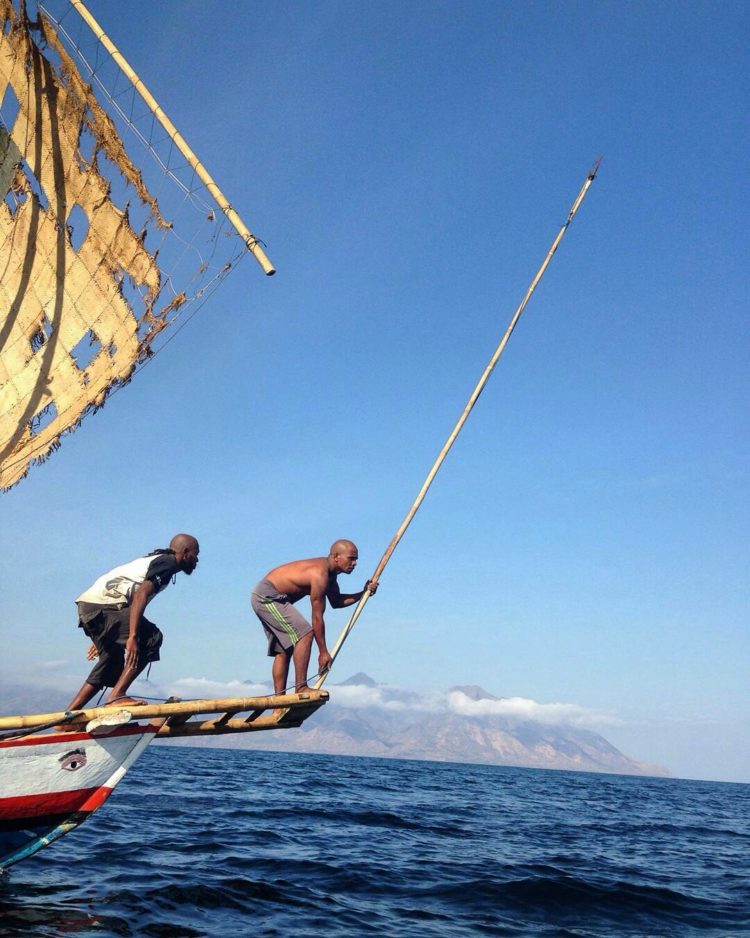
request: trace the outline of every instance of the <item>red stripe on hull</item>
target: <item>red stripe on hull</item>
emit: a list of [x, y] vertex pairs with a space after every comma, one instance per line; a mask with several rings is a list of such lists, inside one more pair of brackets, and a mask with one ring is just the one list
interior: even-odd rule
[[90, 812], [98, 809], [111, 794], [112, 788], [105, 786], [70, 791], [4, 798], [0, 798], [0, 821], [7, 820], [28, 819], [31, 824], [35, 818], [50, 815], [59, 815], [82, 811]]
[[[87, 732], [73, 732], [30, 735], [21, 739], [0, 741], [0, 749], [22, 746], [36, 746], [54, 743], [88, 740], [92, 738]], [[158, 725], [148, 724], [131, 724], [104, 734], [106, 738], [121, 737], [133, 735], [140, 735], [150, 732], [154, 733], [159, 729]], [[33, 734], [33, 730], [28, 731]]]

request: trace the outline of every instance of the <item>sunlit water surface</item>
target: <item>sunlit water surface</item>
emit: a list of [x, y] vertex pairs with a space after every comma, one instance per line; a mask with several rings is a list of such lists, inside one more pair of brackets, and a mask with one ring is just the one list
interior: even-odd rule
[[0, 882], [0, 935], [53, 936], [249, 936], [412, 936], [442, 938], [477, 935], [566, 936], [750, 936], [750, 786], [484, 766], [154, 746], [145, 754], [102, 810], [73, 834], [14, 868]]

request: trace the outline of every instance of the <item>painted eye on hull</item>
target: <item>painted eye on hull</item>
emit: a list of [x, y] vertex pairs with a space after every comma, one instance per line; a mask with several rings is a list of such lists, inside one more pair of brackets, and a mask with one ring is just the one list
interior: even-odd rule
[[84, 749], [77, 749], [66, 754], [60, 758], [60, 766], [62, 770], [73, 772], [85, 766], [87, 761], [86, 754]]

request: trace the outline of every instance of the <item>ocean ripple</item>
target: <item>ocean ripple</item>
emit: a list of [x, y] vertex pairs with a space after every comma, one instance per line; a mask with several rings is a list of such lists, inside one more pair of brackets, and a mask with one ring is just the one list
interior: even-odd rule
[[76, 833], [14, 869], [0, 882], [0, 936], [132, 936], [240, 938], [386, 936], [401, 934], [423, 938], [465, 938], [476, 935], [716, 938], [750, 937], [750, 786], [448, 764], [155, 746], [146, 753], [103, 809]]

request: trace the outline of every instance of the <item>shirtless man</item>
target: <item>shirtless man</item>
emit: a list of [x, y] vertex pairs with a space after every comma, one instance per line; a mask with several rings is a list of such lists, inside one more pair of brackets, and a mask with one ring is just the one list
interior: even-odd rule
[[[378, 585], [376, 581], [367, 581], [363, 590], [352, 594], [341, 594], [336, 578], [342, 573], [349, 574], [355, 569], [358, 558], [357, 547], [349, 540], [337, 540], [332, 546], [327, 557], [313, 558], [286, 563], [271, 570], [254, 588], [252, 594], [252, 607], [262, 624], [268, 638], [268, 655], [274, 658], [272, 669], [274, 692], [279, 695], [285, 691], [290, 660], [294, 660], [295, 676], [295, 692], [300, 693], [310, 689], [307, 684], [307, 674], [313, 637], [318, 645], [318, 667], [320, 675], [332, 667], [332, 659], [326, 644], [324, 614], [327, 599], [333, 608], [342, 608], [356, 604], [367, 590], [374, 595]], [[310, 596], [312, 615], [312, 626], [292, 605], [304, 596]]]
[[115, 568], [97, 579], [93, 585], [76, 599], [80, 626], [93, 643], [87, 655], [89, 660], [99, 659], [67, 709], [74, 710], [83, 707], [103, 687], [113, 687], [104, 704], [138, 705], [145, 702], [125, 696], [130, 685], [148, 664], [159, 659], [163, 633], [144, 615], [147, 604], [181, 572], [191, 575], [198, 563], [199, 543], [192, 535], [179, 534], [173, 537], [167, 549], [160, 549]]

